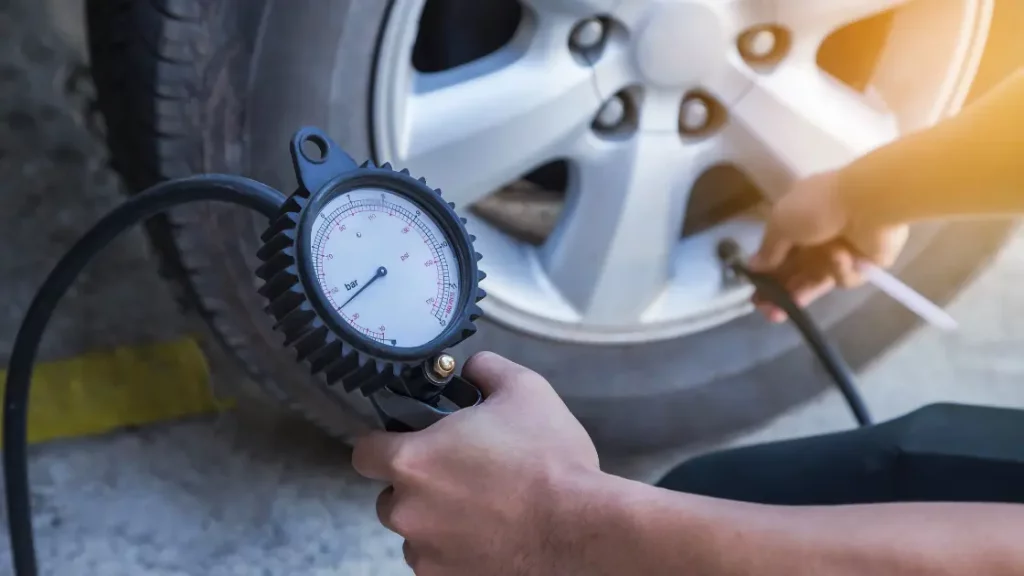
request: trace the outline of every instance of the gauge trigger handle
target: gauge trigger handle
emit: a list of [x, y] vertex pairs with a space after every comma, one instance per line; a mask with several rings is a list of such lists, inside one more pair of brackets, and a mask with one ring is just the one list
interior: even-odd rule
[[378, 413], [386, 430], [392, 432], [410, 432], [422, 430], [459, 410], [479, 405], [483, 399], [481, 391], [467, 380], [459, 376], [454, 376], [441, 393], [433, 402], [418, 399], [386, 387], [371, 395], [370, 399]]

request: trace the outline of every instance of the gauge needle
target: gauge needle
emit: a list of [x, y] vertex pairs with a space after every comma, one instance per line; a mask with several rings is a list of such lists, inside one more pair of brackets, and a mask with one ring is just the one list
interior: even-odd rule
[[339, 307], [339, 310], [349, 304], [352, 300], [358, 296], [372, 284], [377, 280], [387, 275], [387, 270], [384, 266], [377, 268], [375, 275], [368, 281], [347, 300]]

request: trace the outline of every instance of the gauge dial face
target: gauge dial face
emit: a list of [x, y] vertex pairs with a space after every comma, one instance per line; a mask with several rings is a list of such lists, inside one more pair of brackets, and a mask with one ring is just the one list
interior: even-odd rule
[[443, 333], [454, 318], [461, 293], [459, 264], [447, 236], [429, 214], [404, 196], [379, 188], [360, 188], [341, 195], [327, 203], [315, 219], [311, 231], [311, 251], [316, 277], [330, 304], [347, 324], [367, 338], [385, 346], [399, 348], [414, 348], [430, 343]]

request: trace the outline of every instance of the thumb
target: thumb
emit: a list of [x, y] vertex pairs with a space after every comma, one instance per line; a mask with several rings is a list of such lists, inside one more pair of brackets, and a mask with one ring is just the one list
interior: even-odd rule
[[526, 383], [535, 378], [540, 379], [539, 375], [528, 369], [499, 355], [489, 352], [480, 352], [471, 357], [466, 363], [463, 369], [463, 377], [479, 388], [485, 398], [497, 394], [505, 393]]
[[772, 217], [767, 223], [764, 235], [759, 250], [750, 258], [749, 265], [751, 269], [761, 272], [767, 272], [777, 269], [784, 261], [795, 245], [783, 232], [776, 219]]

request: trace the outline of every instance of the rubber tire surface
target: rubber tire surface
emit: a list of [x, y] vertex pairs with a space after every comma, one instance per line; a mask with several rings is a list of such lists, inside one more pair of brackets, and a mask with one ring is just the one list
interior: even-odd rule
[[[286, 190], [294, 186], [287, 156], [288, 137], [303, 123], [327, 129], [356, 159], [371, 157], [370, 101], [375, 51], [389, 3], [348, 0], [89, 0], [88, 10], [92, 63], [114, 163], [132, 190], [140, 190], [160, 179], [202, 172], [242, 173]], [[648, 345], [601, 347], [552, 343], [481, 321], [481, 331], [457, 352], [464, 357], [480, 349], [491, 349], [535, 369], [549, 378], [603, 449], [637, 451], [707, 440], [759, 424], [823, 390], [830, 382], [789, 327], [771, 327], [752, 315], [697, 335]], [[211, 205], [178, 212], [150, 227], [153, 239], [166, 257], [167, 265], [223, 343], [230, 348], [267, 392], [343, 438], [373, 421], [365, 401], [342, 402], [308, 382], [308, 376], [282, 351], [280, 338], [271, 330], [252, 276], [262, 223], [238, 209]], [[900, 276], [936, 302], [947, 302], [1005, 241], [1010, 225], [960, 222], [917, 233], [899, 268]], [[812, 310], [856, 367], [870, 361], [916, 325], [915, 318], [887, 299], [858, 292], [829, 297]], [[992, 85], [1024, 60], [1018, 24], [1024, 21], [1024, 3], [1010, 1], [997, 6], [989, 49], [976, 84], [976, 93]]]

